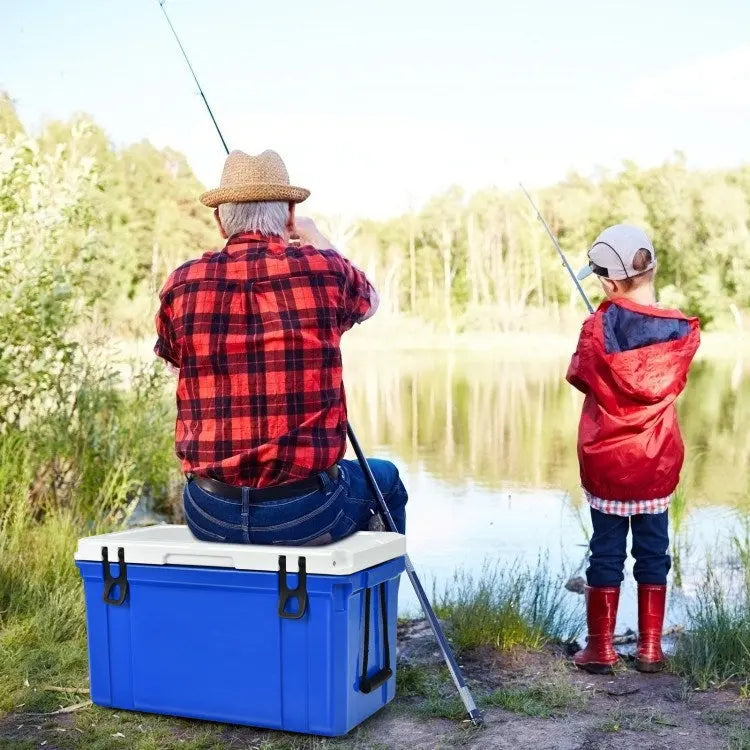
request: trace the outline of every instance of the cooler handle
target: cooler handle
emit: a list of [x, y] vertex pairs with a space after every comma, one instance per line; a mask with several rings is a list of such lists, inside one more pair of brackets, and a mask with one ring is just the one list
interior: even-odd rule
[[[308, 596], [306, 586], [306, 558], [303, 556], [298, 559], [299, 570], [297, 587], [293, 589], [288, 588], [287, 583], [286, 556], [281, 555], [279, 559], [278, 584], [279, 590], [278, 615], [282, 618], [287, 619], [298, 619], [302, 618], [306, 611], [308, 602]], [[297, 598], [297, 612], [286, 612], [286, 606], [289, 600]]]
[[367, 694], [381, 686], [393, 676], [393, 671], [390, 666], [390, 652], [387, 607], [386, 587], [387, 582], [379, 583], [380, 602], [384, 647], [384, 667], [371, 677], [367, 677], [367, 671], [369, 656], [370, 626], [371, 588], [365, 589], [364, 636], [364, 643], [362, 663], [362, 672], [359, 685], [360, 692]]

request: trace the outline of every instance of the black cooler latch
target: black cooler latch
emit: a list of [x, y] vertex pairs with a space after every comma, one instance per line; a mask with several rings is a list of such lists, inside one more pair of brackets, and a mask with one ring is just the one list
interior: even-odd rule
[[[123, 604], [127, 597], [129, 589], [126, 564], [124, 558], [124, 548], [118, 548], [118, 557], [119, 573], [117, 577], [112, 577], [110, 565], [108, 558], [108, 549], [106, 546], [102, 548], [102, 561], [104, 585], [103, 596], [103, 601], [107, 604], [115, 606], [119, 606]], [[116, 599], [112, 595], [112, 591], [115, 586], [119, 586], [119, 595]]]
[[[286, 619], [298, 619], [302, 618], [306, 611], [308, 602], [308, 597], [306, 585], [306, 557], [298, 557], [298, 564], [299, 568], [297, 588], [292, 589], [288, 588], [287, 583], [286, 556], [281, 555], [279, 559], [278, 584], [279, 592], [278, 613], [279, 617]], [[297, 610], [289, 613], [286, 609], [287, 604], [290, 600], [297, 598]]]

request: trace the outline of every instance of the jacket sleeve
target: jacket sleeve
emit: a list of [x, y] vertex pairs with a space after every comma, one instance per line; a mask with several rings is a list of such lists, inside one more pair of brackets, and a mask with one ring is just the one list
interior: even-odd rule
[[594, 315], [587, 318], [584, 322], [581, 331], [576, 349], [571, 359], [566, 376], [567, 381], [577, 389], [586, 395], [589, 392], [590, 388], [586, 378], [588, 368], [586, 364], [590, 354]]

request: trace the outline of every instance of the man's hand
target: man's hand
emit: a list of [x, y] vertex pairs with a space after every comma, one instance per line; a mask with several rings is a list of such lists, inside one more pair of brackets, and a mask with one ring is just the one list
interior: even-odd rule
[[307, 217], [295, 216], [294, 233], [299, 236], [301, 245], [310, 245], [318, 249], [332, 249], [333, 247], [329, 240], [320, 232], [311, 218]]

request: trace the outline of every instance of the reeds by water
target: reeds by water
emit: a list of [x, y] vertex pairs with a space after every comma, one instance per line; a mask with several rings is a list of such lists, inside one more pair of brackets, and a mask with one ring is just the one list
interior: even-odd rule
[[581, 632], [584, 621], [581, 600], [572, 600], [564, 588], [564, 577], [550, 572], [546, 559], [540, 558], [534, 566], [518, 564], [502, 567], [497, 563], [485, 563], [479, 575], [473, 575], [463, 570], [458, 570], [442, 592], [433, 594], [438, 615], [449, 623], [452, 640], [459, 651], [487, 645], [500, 649], [522, 646], [535, 649], [551, 642], [570, 642]]
[[720, 577], [717, 571], [709, 564], [707, 568], [704, 581], [692, 606], [688, 608], [688, 630], [678, 641], [672, 663], [673, 670], [688, 679], [698, 687], [704, 689], [732, 682], [739, 682], [741, 691], [747, 696], [750, 691], [750, 540], [735, 538], [732, 545], [736, 556], [734, 575]]

